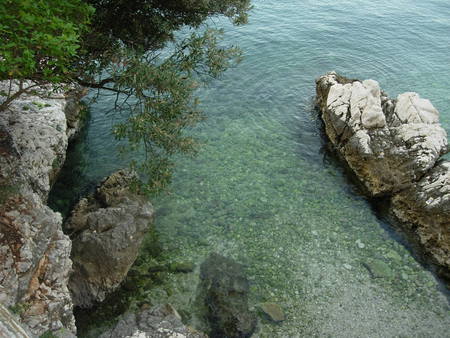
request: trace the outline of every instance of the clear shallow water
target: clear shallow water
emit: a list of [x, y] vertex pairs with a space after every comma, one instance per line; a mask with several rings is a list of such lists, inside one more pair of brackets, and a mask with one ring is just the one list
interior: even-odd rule
[[[246, 57], [237, 68], [229, 71], [221, 79], [199, 93], [208, 119], [193, 131], [205, 144], [197, 158], [179, 158], [171, 193], [153, 201], [157, 210], [156, 227], [164, 247], [172, 252], [170, 259], [174, 261], [192, 260], [199, 264], [209, 252], [215, 251], [234, 258], [245, 265], [251, 284], [250, 304], [254, 306], [263, 301], [277, 302], [286, 310], [287, 320], [278, 326], [262, 320], [256, 336], [267, 337], [325, 336], [336, 337], [450, 337], [450, 312], [448, 303], [430, 272], [421, 267], [406, 248], [394, 239], [366, 201], [360, 197], [341, 170], [325, 151], [317, 114], [313, 109], [314, 79], [327, 71], [335, 70], [349, 77], [376, 79], [391, 96], [407, 91], [414, 91], [431, 100], [441, 113], [442, 125], [450, 131], [450, 3], [444, 0], [334, 1], [256, 0], [249, 25], [235, 28], [220, 20], [213, 21], [218, 27], [226, 26], [226, 42], [241, 45]], [[92, 117], [83, 143], [79, 145], [85, 152], [84, 164], [77, 171], [77, 183], [94, 182], [120, 166], [109, 131], [112, 124], [104, 114], [109, 102], [105, 99], [92, 106]], [[180, 310], [191, 313], [197, 285], [197, 273], [172, 275], [164, 286], [149, 292], [149, 300], [167, 300]], [[365, 266], [374, 260], [388, 266], [385, 278], [372, 278]]]

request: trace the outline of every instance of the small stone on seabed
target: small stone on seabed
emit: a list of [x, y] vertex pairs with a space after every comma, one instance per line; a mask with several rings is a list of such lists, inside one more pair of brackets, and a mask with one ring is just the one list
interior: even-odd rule
[[276, 322], [280, 322], [286, 320], [284, 312], [280, 306], [274, 303], [262, 303], [261, 305], [260, 303], [260, 308], [272, 321]]
[[363, 264], [368, 270], [374, 279], [375, 278], [390, 278], [394, 277], [394, 273], [390, 267], [389, 266], [389, 265], [382, 261], [381, 260], [373, 259], [374, 260], [370, 260]]
[[356, 241], [356, 243], [358, 247], [358, 248], [363, 249], [365, 246], [364, 242], [363, 244], [359, 239]]
[[343, 264], [344, 268], [348, 270], [352, 270], [352, 266], [348, 264]]

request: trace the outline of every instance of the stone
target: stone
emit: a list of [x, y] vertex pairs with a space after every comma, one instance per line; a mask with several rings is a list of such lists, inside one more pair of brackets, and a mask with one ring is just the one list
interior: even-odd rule
[[281, 307], [277, 304], [273, 303], [263, 303], [259, 305], [260, 308], [268, 317], [271, 320], [275, 322], [281, 322], [285, 320], [285, 316], [284, 312]]
[[73, 272], [70, 278], [69, 285], [74, 305], [87, 308], [98, 302], [103, 301], [108, 294], [117, 289], [126, 276], [130, 268], [137, 257], [144, 235], [148, 231], [153, 218], [154, 209], [147, 198], [132, 192], [129, 187], [135, 176], [127, 171], [121, 170], [106, 178], [100, 185], [93, 194], [81, 200], [74, 210], [65, 225], [67, 229], [75, 232], [72, 241], [72, 250]]
[[[409, 92], [398, 95], [396, 99], [391, 99], [381, 91], [377, 82], [372, 80], [360, 81], [343, 77], [332, 71], [316, 79], [316, 101], [325, 125], [325, 131], [332, 144], [365, 188], [368, 195], [373, 197], [382, 196], [390, 200], [389, 213], [393, 216], [393, 220], [409, 232], [431, 260], [438, 265], [438, 272], [445, 278], [449, 278], [450, 270], [450, 162], [440, 159], [448, 150], [447, 134], [439, 122], [439, 113], [429, 100], [421, 98], [417, 93]], [[392, 253], [390, 258], [398, 261], [402, 258]], [[361, 248], [363, 244], [358, 241], [357, 245]]]
[[344, 263], [343, 266], [344, 268], [348, 270], [352, 270], [352, 266], [348, 264]]
[[21, 324], [17, 318], [0, 303], [0, 337], [15, 338], [31, 338], [32, 336]]
[[450, 161], [442, 161], [425, 176], [408, 189], [401, 192], [392, 198], [391, 211], [399, 220], [403, 222], [405, 228], [408, 229], [418, 237], [419, 242], [433, 260], [436, 263], [443, 267], [445, 270], [450, 271]]
[[195, 268], [195, 264], [191, 262], [180, 262], [178, 263], [174, 263], [170, 264], [169, 269], [169, 271], [177, 273], [188, 273], [193, 272]]
[[199, 303], [203, 303], [205, 307], [204, 315], [208, 321], [210, 326], [209, 336], [214, 337], [250, 337], [254, 331], [256, 326], [256, 315], [249, 310], [248, 305], [249, 282], [245, 275], [242, 265], [228, 258], [222, 256], [216, 253], [211, 253], [207, 259], [200, 265], [200, 279], [199, 292], [201, 299]]
[[207, 338], [206, 335], [184, 325], [181, 321], [178, 312], [169, 304], [159, 305], [143, 310], [137, 313], [128, 313], [124, 315], [114, 327], [102, 334], [99, 338], [120, 338], [124, 337], [155, 338]]
[[373, 80], [358, 81], [345, 79], [332, 71], [316, 80], [317, 102], [322, 114], [326, 132], [330, 140], [372, 196], [394, 193], [404, 189], [420, 178], [435, 165], [440, 156], [447, 152], [447, 135], [444, 129], [437, 123], [439, 114], [429, 101], [421, 98], [415, 93], [407, 93], [399, 95], [396, 101], [388, 99], [381, 91], [377, 82]]
[[[68, 93], [54, 90], [49, 87], [36, 87], [33, 93], [22, 95], [0, 114], [0, 281], [0, 301], [3, 305], [19, 309], [19, 318], [22, 324], [33, 335], [38, 336], [48, 331], [53, 331], [65, 328], [72, 333], [76, 331], [72, 309], [73, 305], [67, 285], [72, 266], [70, 258], [71, 244], [69, 239], [62, 231], [62, 219], [60, 214], [51, 210], [46, 204], [49, 191], [64, 161], [68, 142], [66, 111], [69, 100]], [[1, 81], [0, 90], [8, 90], [9, 81]], [[18, 89], [18, 84], [13, 81], [12, 86], [13, 93]], [[75, 107], [71, 112], [75, 120], [78, 112]], [[84, 94], [78, 93], [78, 98]]]
[[389, 259], [391, 259], [397, 262], [401, 262], [402, 261], [402, 257], [397, 252], [393, 250], [389, 250], [384, 256]]
[[377, 259], [372, 259], [362, 264], [367, 268], [373, 278], [384, 278], [389, 279], [394, 277], [394, 274], [392, 270], [389, 266], [389, 265], [382, 261]]

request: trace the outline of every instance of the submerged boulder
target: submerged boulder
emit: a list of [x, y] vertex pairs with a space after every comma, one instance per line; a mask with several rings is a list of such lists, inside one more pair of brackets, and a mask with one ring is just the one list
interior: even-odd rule
[[122, 170], [113, 174], [104, 180], [93, 194], [81, 200], [75, 208], [65, 226], [67, 230], [73, 231], [72, 251], [73, 271], [69, 284], [75, 306], [90, 307], [96, 302], [102, 302], [108, 294], [116, 289], [124, 279], [135, 260], [144, 236], [150, 225], [154, 211], [152, 206], [146, 198], [130, 191], [129, 186], [134, 177], [129, 172]]
[[155, 306], [149, 309], [143, 310], [137, 313], [128, 313], [124, 315], [114, 327], [101, 335], [100, 338], [120, 338], [124, 337], [147, 338], [208, 338], [205, 334], [196, 331], [186, 326], [182, 323], [179, 314], [170, 304]]
[[256, 316], [248, 309], [248, 301], [249, 283], [246, 277], [242, 266], [234, 261], [213, 252], [202, 264], [200, 268], [200, 275], [201, 281], [199, 290], [206, 308], [205, 314], [211, 328], [210, 337], [250, 337], [254, 331], [256, 326]]
[[317, 102], [330, 141], [372, 196], [385, 195], [391, 200], [390, 211], [418, 240], [424, 249], [442, 269], [444, 275], [450, 276], [450, 162], [441, 162], [440, 157], [448, 151], [447, 134], [439, 123], [439, 113], [429, 100], [423, 99], [416, 93], [409, 92], [398, 95], [397, 100], [390, 99], [381, 91], [377, 82], [372, 80], [359, 81], [347, 79], [332, 71], [316, 80]]

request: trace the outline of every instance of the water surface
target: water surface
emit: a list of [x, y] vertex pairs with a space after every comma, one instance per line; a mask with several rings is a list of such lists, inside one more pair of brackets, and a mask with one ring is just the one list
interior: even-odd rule
[[[342, 170], [325, 150], [320, 121], [313, 107], [314, 79], [327, 71], [335, 70], [347, 76], [361, 79], [374, 78], [391, 97], [406, 91], [414, 91], [431, 100], [441, 113], [442, 125], [450, 131], [450, 4], [447, 0], [341, 1], [255, 0], [249, 25], [235, 28], [219, 18], [213, 21], [214, 25], [226, 28], [225, 42], [238, 45], [244, 50], [245, 59], [238, 67], [227, 72], [222, 79], [199, 91], [207, 119], [193, 131], [204, 144], [197, 158], [179, 158], [171, 192], [153, 201], [157, 211], [156, 228], [165, 249], [171, 252], [169, 259], [175, 261], [194, 260], [198, 265], [211, 250], [233, 258], [245, 265], [251, 284], [250, 302], [252, 307], [263, 301], [277, 302], [286, 310], [287, 320], [281, 324], [274, 324], [262, 319], [256, 337], [450, 337], [450, 315], [448, 303], [431, 273], [420, 265], [407, 248], [399, 242], [346, 177]], [[94, 182], [119, 166], [110, 134], [111, 120], [105, 113], [110, 102], [104, 99], [92, 106], [92, 117], [83, 144], [85, 165], [78, 167], [80, 182]], [[198, 276], [194, 273], [172, 275], [163, 287], [148, 292], [149, 301], [168, 301], [184, 313], [192, 312]], [[374, 262], [383, 264], [386, 274], [381, 278], [373, 278], [365, 266]], [[194, 316], [190, 320], [191, 325], [198, 325]]]

